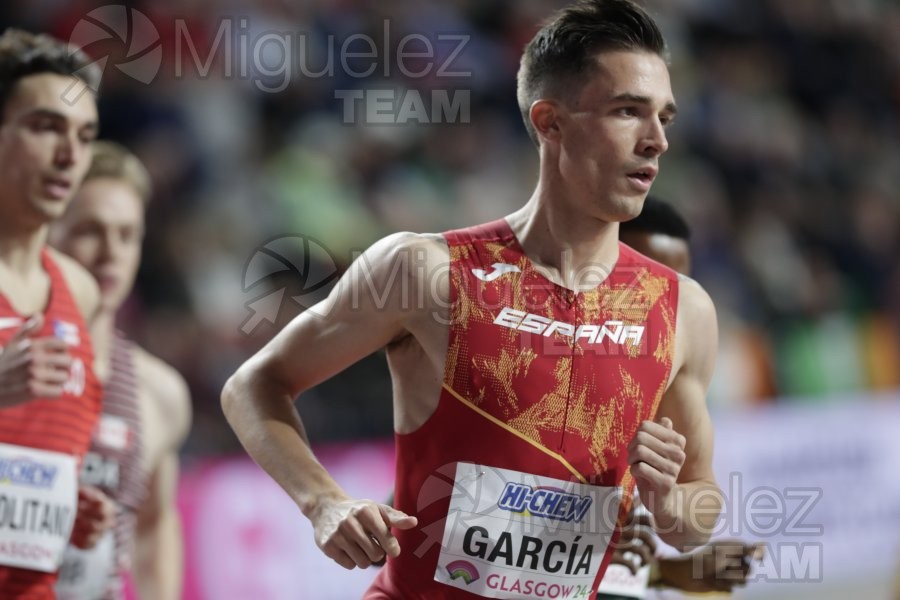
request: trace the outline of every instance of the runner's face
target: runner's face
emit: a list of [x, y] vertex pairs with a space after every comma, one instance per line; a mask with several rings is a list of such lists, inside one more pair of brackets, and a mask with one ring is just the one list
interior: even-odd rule
[[598, 54], [596, 72], [584, 85], [573, 103], [561, 107], [559, 150], [560, 172], [580, 211], [605, 221], [621, 221], [634, 217], [639, 213], [658, 169], [658, 159], [669, 148], [665, 129], [674, 116], [675, 106], [667, 68], [662, 58], [650, 52], [616, 51]]
[[39, 226], [61, 217], [78, 187], [91, 161], [91, 143], [97, 135], [97, 110], [93, 93], [84, 88], [84, 83], [73, 77], [46, 73], [23, 77], [17, 82], [3, 110], [0, 127], [0, 210], [7, 216], [30, 227]]
[[101, 308], [107, 311], [116, 311], [131, 291], [140, 261], [144, 227], [144, 204], [132, 185], [123, 180], [106, 177], [91, 178], [84, 183], [63, 219], [53, 228], [51, 238], [57, 247], [77, 260], [97, 279], [101, 293]]

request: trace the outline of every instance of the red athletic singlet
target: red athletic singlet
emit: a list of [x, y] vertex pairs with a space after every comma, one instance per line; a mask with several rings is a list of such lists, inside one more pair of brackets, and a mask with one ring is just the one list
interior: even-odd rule
[[[550, 282], [533, 267], [505, 220], [445, 233], [450, 255], [451, 319], [442, 390], [436, 411], [416, 432], [397, 436], [396, 507], [419, 520], [415, 530], [395, 531], [402, 549], [398, 559], [389, 560], [366, 595], [367, 599], [476, 598], [471, 590], [483, 585], [480, 596], [592, 598], [612, 553], [604, 544], [595, 551], [591, 565], [592, 587], [566, 593], [564, 574], [588, 573], [584, 545], [545, 540], [517, 533], [535, 514], [563, 527], [581, 517], [592, 501], [556, 486], [509, 482], [492, 496], [470, 482], [460, 486], [467, 464], [476, 465], [467, 478], [487, 480], [520, 472], [532, 476], [599, 486], [621, 486], [611, 514], [627, 515], [633, 483], [627, 463], [627, 447], [642, 420], [652, 419], [668, 383], [673, 360], [678, 296], [677, 273], [619, 243], [619, 258], [611, 274], [595, 289], [578, 294]], [[481, 521], [484, 527], [460, 525], [455, 556], [446, 556], [445, 529], [452, 529], [447, 510], [461, 503], [470, 503], [520, 523], [515, 527]], [[504, 575], [488, 574], [494, 565], [505, 569]]]
[[[50, 280], [50, 295], [44, 314], [44, 324], [38, 336], [55, 336], [67, 342], [73, 363], [63, 394], [55, 399], [38, 398], [0, 411], [0, 443], [27, 448], [33, 448], [74, 456], [80, 461], [88, 449], [101, 406], [101, 387], [93, 371], [93, 351], [85, 322], [62, 273], [46, 249], [42, 253], [42, 265]], [[0, 513], [0, 550], [14, 554], [23, 550], [23, 545], [14, 546], [9, 540], [11, 532], [30, 528], [48, 530], [57, 528], [58, 514], [43, 514], [42, 508], [8, 500], [5, 489], [2, 494], [5, 502]], [[53, 599], [56, 574], [15, 567], [4, 567], [0, 560], [0, 597], [12, 599]], [[0, 294], [0, 317], [3, 321], [0, 331], [0, 345], [5, 345], [25, 318], [14, 310], [4, 295]], [[7, 464], [0, 464], [0, 479], [15, 478], [18, 483], [31, 476], [36, 488], [42, 483], [16, 459]], [[48, 519], [45, 527], [40, 521]]]

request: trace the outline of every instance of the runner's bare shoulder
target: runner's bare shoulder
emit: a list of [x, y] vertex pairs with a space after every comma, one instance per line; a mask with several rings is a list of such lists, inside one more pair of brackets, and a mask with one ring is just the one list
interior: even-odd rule
[[68, 287], [71, 294], [87, 323], [91, 322], [99, 308], [100, 298], [100, 291], [95, 279], [83, 266], [70, 257], [52, 248], [47, 247], [50, 255], [58, 267]]
[[[440, 234], [400, 232], [383, 238], [374, 244], [354, 261], [344, 278], [342, 285], [351, 287], [342, 289], [343, 293], [364, 294], [363, 303], [374, 302], [378, 304], [397, 304], [402, 307], [411, 308], [418, 304], [424, 304], [423, 309], [436, 302], [445, 302], [449, 297], [449, 250], [445, 239]], [[418, 303], [410, 303], [413, 298], [423, 300]]]

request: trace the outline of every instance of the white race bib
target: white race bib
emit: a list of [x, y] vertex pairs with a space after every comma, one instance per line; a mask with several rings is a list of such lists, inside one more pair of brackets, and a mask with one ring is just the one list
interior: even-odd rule
[[457, 463], [455, 482], [434, 580], [483, 597], [508, 599], [527, 598], [587, 599], [591, 597], [593, 583], [616, 526], [621, 496], [620, 488], [588, 485], [504, 469], [467, 463]]
[[90, 600], [103, 598], [105, 593], [116, 570], [115, 541], [113, 530], [109, 529], [101, 538], [95, 547], [89, 550], [82, 550], [70, 545], [66, 550], [56, 587], [57, 600]]
[[642, 567], [634, 575], [625, 565], [615, 564], [610, 564], [604, 576], [598, 589], [598, 594], [605, 594], [615, 596], [624, 596], [641, 599], [646, 598], [650, 573], [650, 565]]
[[0, 564], [46, 572], [54, 572], [58, 569], [72, 530], [77, 508], [76, 458], [72, 455], [0, 443]]

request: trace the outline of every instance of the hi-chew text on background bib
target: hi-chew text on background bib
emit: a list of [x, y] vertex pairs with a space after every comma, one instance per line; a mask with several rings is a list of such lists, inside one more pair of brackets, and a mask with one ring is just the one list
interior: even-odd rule
[[77, 485], [76, 458], [71, 455], [0, 443], [0, 564], [46, 572], [55, 572], [59, 566], [73, 527], [77, 508]]
[[621, 488], [589, 485], [471, 463], [457, 463], [455, 482], [434, 580], [484, 597], [508, 599], [536, 597], [575, 600], [592, 598], [593, 583], [616, 526], [621, 496]]

